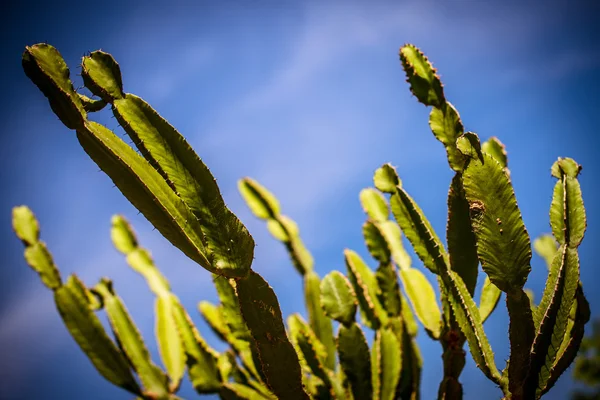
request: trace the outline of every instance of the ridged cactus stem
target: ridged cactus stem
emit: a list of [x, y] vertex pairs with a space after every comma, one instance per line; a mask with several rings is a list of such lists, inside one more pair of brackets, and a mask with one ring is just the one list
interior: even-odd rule
[[137, 327], [133, 321], [119, 296], [116, 295], [111, 281], [104, 278], [94, 287], [94, 291], [102, 298], [103, 304], [108, 316], [109, 322], [121, 348], [132, 366], [138, 374], [144, 388], [144, 395], [153, 398], [163, 399], [168, 397], [169, 391], [168, 378], [161, 369], [152, 362], [149, 351], [144, 343]]
[[94, 51], [82, 59], [82, 76], [85, 84], [90, 91], [112, 105], [112, 111], [122, 127], [148, 162], [162, 177], [193, 214], [201, 226], [201, 233], [206, 255], [212, 272], [233, 277], [244, 277], [249, 270], [253, 257], [254, 241], [238, 218], [226, 207], [215, 179], [209, 170], [180, 133], [163, 118], [144, 100], [130, 93], [124, 93], [120, 69], [118, 64], [110, 54], [100, 51]]

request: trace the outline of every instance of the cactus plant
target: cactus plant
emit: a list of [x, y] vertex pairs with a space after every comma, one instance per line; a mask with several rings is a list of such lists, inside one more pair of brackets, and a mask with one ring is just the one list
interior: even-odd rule
[[[400, 48], [400, 57], [411, 91], [422, 104], [432, 107], [428, 123], [434, 135], [444, 146], [453, 176], [448, 194], [447, 245], [443, 243], [390, 164], [384, 164], [373, 173], [374, 188], [364, 188], [358, 198], [367, 218], [361, 230], [375, 267], [350, 248], [343, 251], [347, 272], [331, 271], [322, 280], [314, 270], [314, 260], [302, 241], [297, 224], [283, 213], [275, 195], [250, 177], [240, 180], [239, 189], [253, 215], [266, 221], [270, 234], [283, 243], [303, 281], [308, 322], [299, 313], [287, 317], [287, 329], [274, 291], [252, 266], [254, 242], [246, 228], [226, 206], [211, 172], [180, 134], [143, 99], [124, 91], [120, 67], [110, 54], [95, 50], [81, 60], [84, 85], [99, 99], [90, 98], [75, 91], [67, 67], [59, 52], [47, 43], [27, 47], [23, 55], [24, 72], [38, 86], [63, 124], [75, 132], [82, 147], [131, 203], [177, 248], [212, 274], [220, 304], [200, 302], [199, 309], [206, 322], [229, 347], [220, 354], [205, 342], [189, 315], [123, 216], [113, 216], [111, 235], [114, 245], [133, 269], [142, 275], [155, 295], [156, 337], [163, 368], [154, 363], [113, 282], [106, 278], [90, 288], [73, 275], [65, 283], [40, 237], [38, 221], [25, 205], [13, 209], [13, 228], [25, 246], [25, 259], [54, 294], [57, 310], [74, 339], [104, 379], [143, 399], [174, 399], [186, 370], [194, 387], [199, 394], [218, 393], [222, 399], [418, 399], [423, 361], [415, 339], [420, 322], [428, 336], [442, 346], [443, 375], [438, 392], [439, 399], [461, 399], [463, 392], [460, 376], [465, 364], [465, 341], [480, 371], [500, 388], [505, 399], [538, 399], [548, 392], [576, 356], [590, 312], [579, 277], [578, 247], [586, 230], [586, 218], [578, 177], [581, 167], [571, 158], [559, 158], [550, 170], [556, 181], [550, 211], [552, 235], [536, 239], [534, 249], [548, 262], [549, 276], [539, 305], [524, 287], [530, 270], [531, 247], [511, 183], [505, 146], [495, 137], [482, 144], [475, 133], [465, 132], [457, 109], [447, 100], [437, 72], [422, 52], [412, 44]], [[510, 358], [502, 372], [497, 367], [483, 326], [504, 292], [509, 316]], [[88, 119], [88, 113], [99, 112], [108, 104], [139, 153], [103, 125]], [[402, 235], [408, 239], [422, 265], [435, 275], [440, 295], [403, 246]], [[474, 299], [480, 263], [486, 276], [478, 305]], [[107, 313], [114, 339], [105, 331], [95, 314], [103, 309]]]

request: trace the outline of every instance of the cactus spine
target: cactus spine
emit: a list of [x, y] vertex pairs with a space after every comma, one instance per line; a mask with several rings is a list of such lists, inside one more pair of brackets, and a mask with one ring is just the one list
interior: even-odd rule
[[[52, 109], [67, 128], [74, 130], [82, 147], [127, 198], [172, 244], [212, 274], [220, 304], [199, 302], [199, 311], [218, 337], [230, 345], [222, 354], [208, 346], [146, 249], [140, 246], [132, 228], [122, 215], [113, 217], [111, 235], [115, 248], [125, 256], [128, 264], [144, 277], [155, 296], [156, 338], [164, 370], [154, 363], [132, 319], [109, 278], [88, 289], [74, 274], [64, 282], [45, 244], [39, 240], [39, 223], [25, 205], [13, 209], [13, 229], [25, 246], [25, 259], [54, 294], [57, 309], [72, 336], [103, 378], [143, 399], [175, 399], [186, 369], [194, 387], [199, 394], [216, 393], [223, 399], [419, 399], [422, 361], [416, 340], [418, 320], [429, 337], [441, 343], [444, 373], [438, 391], [438, 399], [462, 399], [460, 376], [465, 363], [464, 342], [480, 370], [502, 390], [505, 399], [538, 399], [549, 391], [577, 354], [590, 313], [579, 277], [578, 248], [586, 230], [586, 218], [578, 175], [582, 167], [570, 158], [559, 158], [550, 171], [557, 180], [550, 209], [551, 234], [534, 240], [534, 249], [548, 264], [549, 276], [539, 305], [524, 286], [530, 271], [531, 245], [513, 191], [505, 146], [495, 137], [482, 144], [475, 133], [465, 132], [457, 109], [446, 100], [440, 77], [423, 53], [413, 45], [402, 46], [399, 56], [412, 92], [422, 104], [432, 107], [428, 126], [446, 150], [449, 167], [455, 172], [448, 193], [447, 243], [446, 247], [389, 163], [375, 170], [372, 188], [364, 188], [358, 198], [367, 218], [361, 230], [375, 267], [350, 248], [343, 251], [347, 274], [332, 270], [322, 280], [314, 269], [313, 257], [304, 245], [297, 224], [283, 213], [273, 193], [249, 177], [239, 181], [239, 190], [253, 214], [266, 222], [270, 233], [285, 246], [303, 280], [308, 322], [298, 313], [287, 317], [287, 330], [274, 291], [252, 267], [254, 241], [240, 220], [227, 208], [212, 174], [179, 132], [140, 97], [124, 92], [121, 71], [112, 55], [98, 50], [82, 58], [83, 83], [98, 99], [75, 92], [67, 66], [58, 51], [47, 43], [27, 47], [23, 55], [24, 71], [48, 99]], [[498, 370], [483, 326], [504, 292], [509, 316], [510, 357], [503, 371]], [[88, 119], [89, 112], [99, 112], [108, 104], [139, 153], [105, 127]], [[436, 276], [440, 296], [403, 247], [402, 234], [406, 236], [423, 266]], [[116, 343], [107, 334], [94, 313], [106, 311]], [[486, 277], [478, 305], [474, 299], [480, 262]]]

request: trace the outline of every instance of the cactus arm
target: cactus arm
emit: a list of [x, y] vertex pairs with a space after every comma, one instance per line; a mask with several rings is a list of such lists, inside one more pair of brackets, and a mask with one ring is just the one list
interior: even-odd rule
[[530, 351], [534, 336], [534, 324], [529, 299], [523, 291], [523, 286], [531, 269], [530, 265], [531, 255], [530, 240], [519, 211], [512, 186], [505, 167], [491, 155], [481, 152], [477, 136], [471, 132], [458, 139], [457, 144], [459, 148], [468, 159], [463, 172], [463, 185], [468, 202], [473, 230], [477, 239], [477, 252], [483, 268], [492, 283], [507, 294], [507, 306], [510, 317], [509, 333], [511, 349], [507, 372], [509, 377], [508, 390], [516, 397], [522, 396], [523, 383], [528, 373], [530, 362]]
[[259, 363], [255, 364], [250, 342], [238, 339], [233, 335], [228, 326], [224, 317], [223, 306], [221, 305], [217, 306], [207, 301], [202, 301], [197, 305], [200, 313], [211, 329], [222, 341], [229, 343], [235, 352], [240, 358], [243, 363], [250, 371], [255, 378], [261, 379], [261, 375], [256, 367]]
[[12, 213], [12, 221], [13, 229], [16, 235], [25, 246], [31, 246], [38, 242], [40, 238], [40, 230], [39, 223], [31, 210], [26, 206], [22, 205], [13, 208]]
[[287, 338], [278, 302], [275, 294], [272, 289], [264, 279], [256, 273], [251, 271], [247, 278], [238, 280], [236, 284], [236, 290], [242, 315], [254, 339], [267, 385], [276, 396], [287, 399], [309, 399], [302, 386], [301, 371], [296, 352]]
[[98, 372], [106, 379], [112, 383], [123, 388], [136, 395], [141, 395], [141, 391], [131, 372], [130, 368], [125, 358], [106, 333], [99, 319], [90, 309], [88, 299], [83, 294], [85, 288], [75, 275], [71, 275], [65, 284], [57, 289], [54, 293], [55, 303], [65, 325], [79, 346], [88, 357]]
[[168, 387], [168, 378], [159, 367], [152, 362], [148, 351], [138, 330], [121, 300], [114, 292], [111, 281], [103, 278], [93, 289], [102, 299], [109, 321], [119, 345], [126, 356], [130, 363], [137, 373], [144, 387], [144, 395], [150, 397], [154, 396], [160, 398], [167, 397], [169, 392]]
[[273, 194], [263, 186], [253, 179], [247, 177], [238, 181], [238, 188], [247, 205], [255, 216], [261, 219], [266, 220], [276, 219], [280, 214], [281, 211], [279, 202]]
[[410, 44], [406, 44], [400, 50], [400, 59], [407, 77], [407, 81], [410, 85], [410, 89], [413, 94], [422, 104], [438, 108], [442, 106], [445, 102], [442, 84], [434, 68], [422, 52], [417, 48]]
[[156, 295], [155, 308], [156, 319], [155, 324], [155, 331], [160, 355], [170, 379], [170, 392], [176, 392], [185, 372], [186, 354], [174, 315], [179, 304], [179, 300], [171, 293], [168, 282], [155, 265], [148, 251], [140, 247], [132, 228], [123, 216], [115, 215], [111, 221], [111, 237], [116, 248], [125, 255], [130, 266], [144, 277], [147, 281], [149, 286]]
[[229, 330], [225, 321], [223, 318], [222, 311], [221, 307], [215, 305], [207, 301], [200, 301], [198, 304], [198, 310], [215, 335], [223, 341], [227, 342], [230, 334]]
[[400, 317], [402, 309], [400, 288], [399, 288], [397, 272], [394, 264], [390, 263], [380, 263], [375, 274], [376, 281], [379, 288], [378, 298], [387, 314], [391, 318]]
[[89, 97], [82, 94], [78, 93], [79, 98], [82, 104], [85, 111], [89, 113], [90, 112], [97, 112], [101, 110], [105, 107], [107, 103], [104, 100], [100, 99], [95, 99], [89, 98]]
[[309, 323], [317, 338], [325, 347], [327, 355], [325, 362], [326, 366], [333, 370], [335, 366], [335, 342], [333, 334], [333, 329], [331, 321], [326, 315], [321, 304], [321, 292], [320, 285], [321, 281], [319, 277], [314, 271], [309, 271], [304, 277], [304, 284], [305, 302], [309, 319]]
[[397, 389], [398, 398], [402, 400], [418, 400], [420, 397], [420, 385], [422, 362], [421, 355], [418, 346], [414, 337], [411, 337], [411, 335], [405, 327], [401, 336], [402, 344], [402, 363], [400, 380]]
[[355, 317], [357, 305], [357, 301], [355, 293], [349, 281], [343, 274], [338, 271], [333, 271], [324, 277], [320, 284], [320, 288], [321, 304], [326, 315], [331, 318], [347, 326], [351, 324], [355, 321]]
[[111, 239], [115, 248], [125, 256], [130, 267], [145, 278], [149, 287], [156, 296], [161, 297], [171, 297], [171, 291], [169, 283], [154, 263], [149, 251], [140, 246], [132, 228], [126, 219], [120, 215], [114, 215], [111, 219]]
[[388, 263], [392, 260], [402, 269], [410, 268], [412, 262], [408, 254], [402, 244], [402, 235], [400, 229], [397, 224], [389, 220], [381, 221], [367, 220], [363, 226], [363, 235], [368, 249], [372, 256], [381, 263]]
[[507, 167], [508, 159], [505, 145], [496, 137], [492, 137], [481, 145], [481, 150], [491, 156], [499, 162], [504, 169], [508, 172]]
[[221, 388], [221, 381], [217, 363], [218, 354], [211, 348], [207, 344], [194, 325], [190, 317], [181, 304], [177, 302], [174, 307], [173, 314], [175, 323], [185, 350], [188, 372], [194, 389], [199, 393], [215, 393]]
[[443, 86], [436, 71], [422, 52], [413, 45], [407, 44], [400, 49], [400, 58], [412, 93], [417, 97], [418, 101], [427, 106], [433, 106], [429, 119], [430, 128], [435, 136], [445, 147], [449, 165], [454, 171], [461, 172], [464, 161], [464, 157], [456, 146], [456, 139], [463, 134], [464, 130], [459, 114], [452, 104], [446, 100], [443, 91]]
[[523, 223], [510, 180], [501, 164], [491, 156], [486, 153], [477, 152], [478, 140], [476, 134], [468, 133], [458, 139], [458, 146], [469, 160], [463, 173], [463, 185], [470, 209], [471, 221], [477, 240], [477, 250], [483, 269], [497, 287], [505, 292], [522, 288], [531, 269], [530, 265], [531, 253], [529, 236]]
[[[245, 276], [250, 265], [233, 265], [214, 255], [213, 242], [208, 243], [209, 256], [204, 242], [205, 238], [200, 224], [186, 203], [182, 201], [160, 174], [144, 159], [109, 130], [94, 122], [88, 120], [79, 96], [73, 90], [67, 66], [57, 50], [48, 45], [36, 45], [27, 48], [23, 56], [23, 66], [26, 73], [50, 100], [51, 106], [66, 126], [77, 131], [78, 140], [86, 152], [107, 174], [130, 202], [143, 213], [164, 236], [187, 255], [211, 272], [238, 277]], [[245, 249], [252, 239], [248, 236], [247, 241], [239, 249], [249, 261], [253, 257]], [[227, 253], [231, 247], [229, 242], [227, 248], [218, 248]]]
[[509, 378], [509, 391], [515, 396], [520, 396], [524, 381], [528, 373], [530, 362], [530, 351], [534, 336], [534, 323], [529, 300], [522, 288], [531, 269], [530, 264], [531, 257], [530, 240], [521, 217], [506, 167], [489, 154], [481, 152], [477, 136], [472, 133], [466, 133], [456, 142], [459, 148], [468, 159], [463, 174], [463, 185], [470, 210], [471, 221], [477, 240], [477, 252], [483, 268], [492, 283], [507, 294], [507, 305], [510, 318], [509, 334], [511, 346], [511, 353], [507, 371]]
[[398, 224], [412, 245], [415, 251], [426, 267], [434, 273], [438, 273], [438, 270], [447, 268], [448, 262], [448, 257], [445, 251], [442, 243], [423, 213], [415, 202], [401, 186], [396, 186], [396, 192], [391, 198], [391, 206], [392, 212]]
[[249, 269], [253, 256], [254, 242], [245, 227], [225, 205], [215, 180], [210, 172], [180, 133], [163, 118], [147, 103], [135, 95], [123, 93], [120, 68], [110, 54], [96, 50], [82, 60], [82, 74], [85, 83], [91, 91], [113, 105], [113, 111], [118, 121], [150, 164], [158, 171], [190, 209], [200, 222], [212, 268], [219, 270], [235, 270], [238, 276], [244, 276]]
[[572, 249], [563, 244], [555, 257], [546, 285], [542, 299], [537, 309], [539, 323], [537, 327], [534, 341], [532, 347], [532, 354], [531, 367], [526, 385], [526, 395], [531, 395], [545, 386], [549, 378], [549, 371], [555, 361], [559, 347], [564, 337], [568, 322], [569, 312], [575, 300], [575, 294], [577, 289], [579, 276], [579, 260], [576, 249]]
[[224, 277], [215, 275], [213, 278], [213, 282], [217, 290], [221, 305], [222, 314], [229, 331], [235, 339], [243, 341], [251, 341], [251, 334], [243, 318], [239, 308], [237, 296], [235, 291], [234, 284]]
[[372, 257], [381, 263], [387, 264], [391, 262], [391, 252], [385, 237], [384, 236], [382, 226], [376, 221], [367, 220], [363, 225], [362, 230], [366, 245]]
[[450, 267], [460, 275], [472, 296], [476, 288], [479, 261], [477, 253], [476, 238], [471, 225], [469, 214], [469, 204], [465, 196], [462, 181], [462, 174], [456, 173], [451, 184], [448, 195], [448, 212], [447, 233], [448, 251]]
[[[584, 335], [584, 325], [589, 321], [590, 315], [589, 305], [583, 293], [583, 290], [580, 282], [576, 293], [575, 300], [571, 308], [569, 318], [565, 335], [557, 354], [555, 362], [550, 371], [550, 376], [546, 385], [541, 392], [542, 395], [548, 391], [556, 381], [574, 360]], [[558, 249], [556, 239], [551, 235], [542, 235], [534, 240], [534, 249], [538, 255], [544, 259], [549, 271], [551, 268], [553, 259]], [[535, 316], [537, 313], [536, 309], [532, 307]], [[539, 321], [535, 319], [536, 325], [539, 326]]]
[[373, 399], [382, 400], [393, 400], [395, 395], [400, 376], [402, 364], [402, 358], [401, 345], [397, 336], [390, 328], [377, 330], [371, 353], [372, 380], [373, 382]]
[[532, 349], [534, 355], [532, 359], [532, 365], [525, 389], [527, 394], [539, 396], [551, 377], [551, 370], [556, 360], [569, 323], [569, 315], [574, 304], [577, 291], [580, 286], [579, 277], [579, 258], [577, 248], [581, 242], [585, 233], [586, 225], [586, 217], [580, 188], [577, 176], [581, 168], [573, 159], [560, 159], [552, 166], [552, 174], [559, 179], [555, 188], [550, 210], [550, 217], [553, 233], [560, 246], [554, 258], [540, 304], [536, 310], [536, 334]]
[[85, 85], [93, 94], [98, 96], [108, 103], [112, 103], [115, 99], [121, 99], [126, 96], [123, 91], [123, 86], [121, 72], [117, 62], [110, 54], [102, 51], [95, 51], [82, 58], [82, 77]]
[[327, 354], [325, 347], [318, 340], [309, 325], [303, 320], [301, 316], [297, 314], [293, 314], [288, 319], [288, 325], [290, 328], [290, 335], [292, 341], [300, 351], [299, 357], [303, 359], [307, 366], [311, 374], [317, 377], [323, 382], [325, 391], [327, 390], [332, 398], [336, 398], [336, 393], [340, 392], [339, 385], [334, 375], [332, 370], [325, 365]]
[[508, 378], [508, 390], [515, 399], [523, 397], [523, 386], [529, 372], [531, 363], [531, 348], [534, 341], [535, 331], [530, 299], [522, 289], [514, 289], [507, 293], [506, 300], [509, 317], [509, 329], [510, 355], [505, 372]]
[[458, 172], [460, 171], [464, 162], [464, 158], [456, 146], [456, 141], [459, 136], [463, 134], [464, 129], [458, 112], [452, 104], [446, 101], [439, 107], [432, 108], [429, 119], [430, 128], [435, 136], [445, 147], [447, 154], [448, 162], [452, 169]]
[[499, 301], [502, 291], [499, 289], [490, 281], [488, 276], [486, 275], [481, 294], [480, 298], [479, 307], [479, 311], [482, 323], [484, 323], [495, 309]]
[[575, 315], [570, 329], [567, 329], [564, 340], [557, 354], [556, 361], [550, 371], [550, 375], [545, 386], [540, 393], [542, 395], [549, 391], [553, 387], [555, 383], [562, 374], [572, 363], [577, 355], [584, 336], [584, 326], [590, 319], [590, 309], [589, 304], [584, 295], [582, 287], [579, 286], [576, 293], [575, 311]]
[[234, 214], [226, 207], [214, 178], [208, 169], [181, 135], [143, 100], [128, 93], [125, 98], [114, 101], [113, 108], [116, 117], [150, 164], [171, 184], [177, 194], [186, 204], [200, 222], [212, 267], [219, 270], [223, 269], [239, 270], [240, 276], [249, 270], [253, 257], [254, 241], [244, 226]]
[[378, 222], [383, 222], [388, 220], [389, 214], [389, 208], [387, 203], [385, 199], [382, 194], [378, 191], [372, 188], [365, 188], [359, 193], [360, 202], [365, 212], [371, 220]]
[[298, 228], [295, 222], [280, 213], [280, 208], [279, 203], [274, 195], [263, 186], [256, 181], [248, 177], [238, 181], [238, 188], [247, 205], [256, 217], [266, 220], [269, 230], [275, 238], [284, 243], [295, 267], [302, 276], [313, 269], [314, 262], [312, 256], [306, 249], [300, 237]]
[[169, 390], [172, 394], [177, 391], [180, 385], [185, 371], [186, 359], [186, 355], [180, 332], [179, 332], [175, 318], [175, 309], [178, 303], [178, 299], [173, 296], [158, 296], [155, 301], [155, 310], [156, 320], [155, 331], [160, 355], [170, 380], [169, 386]]
[[84, 107], [69, 78], [70, 71], [60, 53], [51, 45], [41, 43], [31, 46], [27, 46], [22, 57], [22, 65], [25, 73], [36, 85], [48, 99], [52, 109], [62, 122], [66, 126], [70, 129], [78, 129], [82, 127], [87, 117]]
[[373, 273], [358, 254], [352, 250], [346, 249], [344, 252], [345, 259], [348, 272], [348, 276], [358, 300], [363, 321], [368, 326], [373, 329], [377, 329], [381, 326], [387, 325], [387, 315], [377, 297], [378, 289], [376, 283], [376, 279]]
[[13, 228], [17, 236], [25, 246], [24, 257], [30, 267], [37, 272], [45, 286], [52, 290], [58, 289], [62, 284], [60, 274], [54, 262], [51, 254], [48, 250], [45, 243], [39, 240], [39, 224], [31, 210], [25, 206], [13, 207]]
[[371, 363], [368, 345], [363, 332], [357, 323], [353, 323], [348, 326], [340, 325], [337, 340], [337, 345], [340, 364], [350, 384], [354, 399], [371, 399], [373, 394], [371, 374]]
[[[577, 179], [576, 179], [581, 167], [575, 163], [573, 159], [568, 158], [564, 159], [559, 159], [552, 168], [554, 176], [560, 178], [555, 186], [553, 198], [550, 211], [550, 220], [553, 234], [559, 244], [563, 244], [568, 243], [570, 247], [578, 247], [582, 240], [587, 226], [585, 211], [580, 185]], [[561, 175], [557, 176], [555, 172], [559, 167], [561, 171]]]
[[400, 271], [400, 277], [408, 298], [417, 317], [431, 337], [436, 340], [440, 338], [441, 328], [441, 314], [433, 288], [422, 272], [413, 268]]
[[239, 308], [239, 301], [236, 294], [234, 281], [228, 279], [224, 277], [215, 275], [213, 278], [213, 282], [216, 288], [221, 303], [219, 307], [223, 320], [226, 325], [226, 336], [227, 340], [231, 345], [255, 378], [261, 380], [264, 378], [260, 369], [256, 368], [260, 365], [254, 346], [254, 341]]
[[480, 316], [477, 307], [460, 276], [453, 271], [449, 270], [445, 276], [447, 282], [449, 301], [456, 320], [459, 325], [461, 330], [467, 339], [471, 353], [477, 365], [488, 378], [497, 384], [500, 384], [500, 375], [496, 367], [491, 347], [484, 331]]
[[401, 181], [398, 176], [395, 167], [388, 163], [386, 163], [376, 170], [374, 174], [373, 181], [375, 187], [379, 190], [384, 193], [394, 194], [396, 191], [396, 186], [401, 185]]
[[[385, 264], [381, 263], [376, 272], [376, 279], [381, 292], [379, 298], [389, 317], [389, 326], [396, 337], [398, 348], [389, 350], [392, 357], [384, 357], [384, 361], [394, 360], [390, 368], [390, 372], [385, 372], [389, 367], [383, 367], [383, 374], [380, 378], [381, 385], [381, 398], [386, 398], [390, 395], [401, 399], [414, 399], [418, 394], [418, 388], [420, 376], [421, 361], [416, 343], [411, 339], [417, 332], [417, 326], [409, 306], [399, 289], [396, 267], [391, 263]], [[396, 369], [398, 369], [398, 380], [395, 384], [394, 394], [390, 394], [388, 389], [396, 379]], [[384, 347], [390, 344], [390, 339], [382, 335], [382, 343]], [[438, 315], [438, 326], [440, 320]]]
[[78, 139], [85, 151], [112, 180], [129, 201], [173, 244], [193, 260], [212, 272], [219, 273], [227, 273], [235, 275], [235, 271], [214, 269], [206, 257], [206, 252], [199, 223], [189, 209], [183, 202], [172, 190], [160, 175], [137, 153], [112, 132], [101, 125], [91, 121], [85, 124], [86, 130], [77, 132]]

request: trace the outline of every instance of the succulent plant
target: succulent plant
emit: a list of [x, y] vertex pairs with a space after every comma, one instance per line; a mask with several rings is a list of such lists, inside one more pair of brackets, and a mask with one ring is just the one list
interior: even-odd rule
[[[403, 184], [394, 166], [385, 163], [374, 172], [373, 187], [360, 191], [359, 199], [367, 218], [361, 230], [375, 267], [350, 248], [343, 251], [347, 271], [330, 271], [322, 280], [314, 269], [314, 260], [302, 241], [297, 224], [283, 213], [275, 195], [252, 178], [241, 179], [238, 188], [254, 216], [266, 221], [269, 232], [284, 245], [303, 281], [308, 321], [296, 313], [284, 320], [274, 290], [252, 267], [254, 240], [239, 219], [226, 206], [213, 176], [182, 135], [141, 98], [124, 91], [120, 67], [110, 54], [97, 50], [82, 58], [83, 83], [98, 100], [76, 92], [61, 54], [47, 43], [27, 47], [22, 57], [25, 72], [48, 99], [54, 112], [67, 128], [74, 130], [81, 146], [130, 202], [177, 248], [212, 274], [220, 304], [201, 301], [198, 310], [217, 336], [230, 346], [220, 354], [209, 346], [123, 215], [113, 217], [111, 235], [115, 247], [146, 280], [155, 297], [156, 338], [163, 367], [156, 365], [112, 282], [105, 278], [90, 288], [73, 274], [64, 283], [47, 247], [40, 239], [38, 220], [25, 205], [13, 209], [13, 228], [25, 246], [25, 259], [54, 294], [56, 306], [68, 330], [100, 374], [110, 382], [142, 399], [174, 399], [186, 371], [199, 394], [218, 393], [222, 399], [418, 399], [423, 361], [415, 339], [420, 323], [429, 337], [442, 345], [443, 375], [438, 392], [439, 399], [462, 399], [460, 376], [465, 364], [465, 341], [478, 368], [502, 390], [505, 399], [537, 399], [549, 391], [577, 354], [590, 313], [579, 277], [578, 247], [586, 230], [586, 217], [578, 177], [581, 167], [571, 158], [559, 158], [550, 169], [556, 181], [550, 211], [551, 235], [534, 240], [534, 249], [546, 260], [550, 273], [539, 305], [524, 287], [530, 271], [531, 245], [512, 186], [505, 147], [496, 137], [482, 143], [474, 132], [465, 132], [457, 109], [447, 100], [437, 72], [421, 51], [411, 44], [400, 48], [400, 59], [413, 95], [431, 109], [429, 124], [434, 135], [445, 147], [450, 168], [455, 172], [448, 193], [447, 244], [443, 243]], [[504, 370], [498, 370], [483, 325], [495, 308], [504, 292], [509, 316], [510, 357]], [[88, 114], [109, 106], [138, 152], [103, 125], [88, 119]], [[408, 239], [422, 265], [435, 275], [440, 295], [403, 246], [402, 235]], [[485, 276], [479, 304], [474, 299], [480, 263]], [[103, 310], [107, 313], [113, 337], [106, 332], [95, 314]]]

